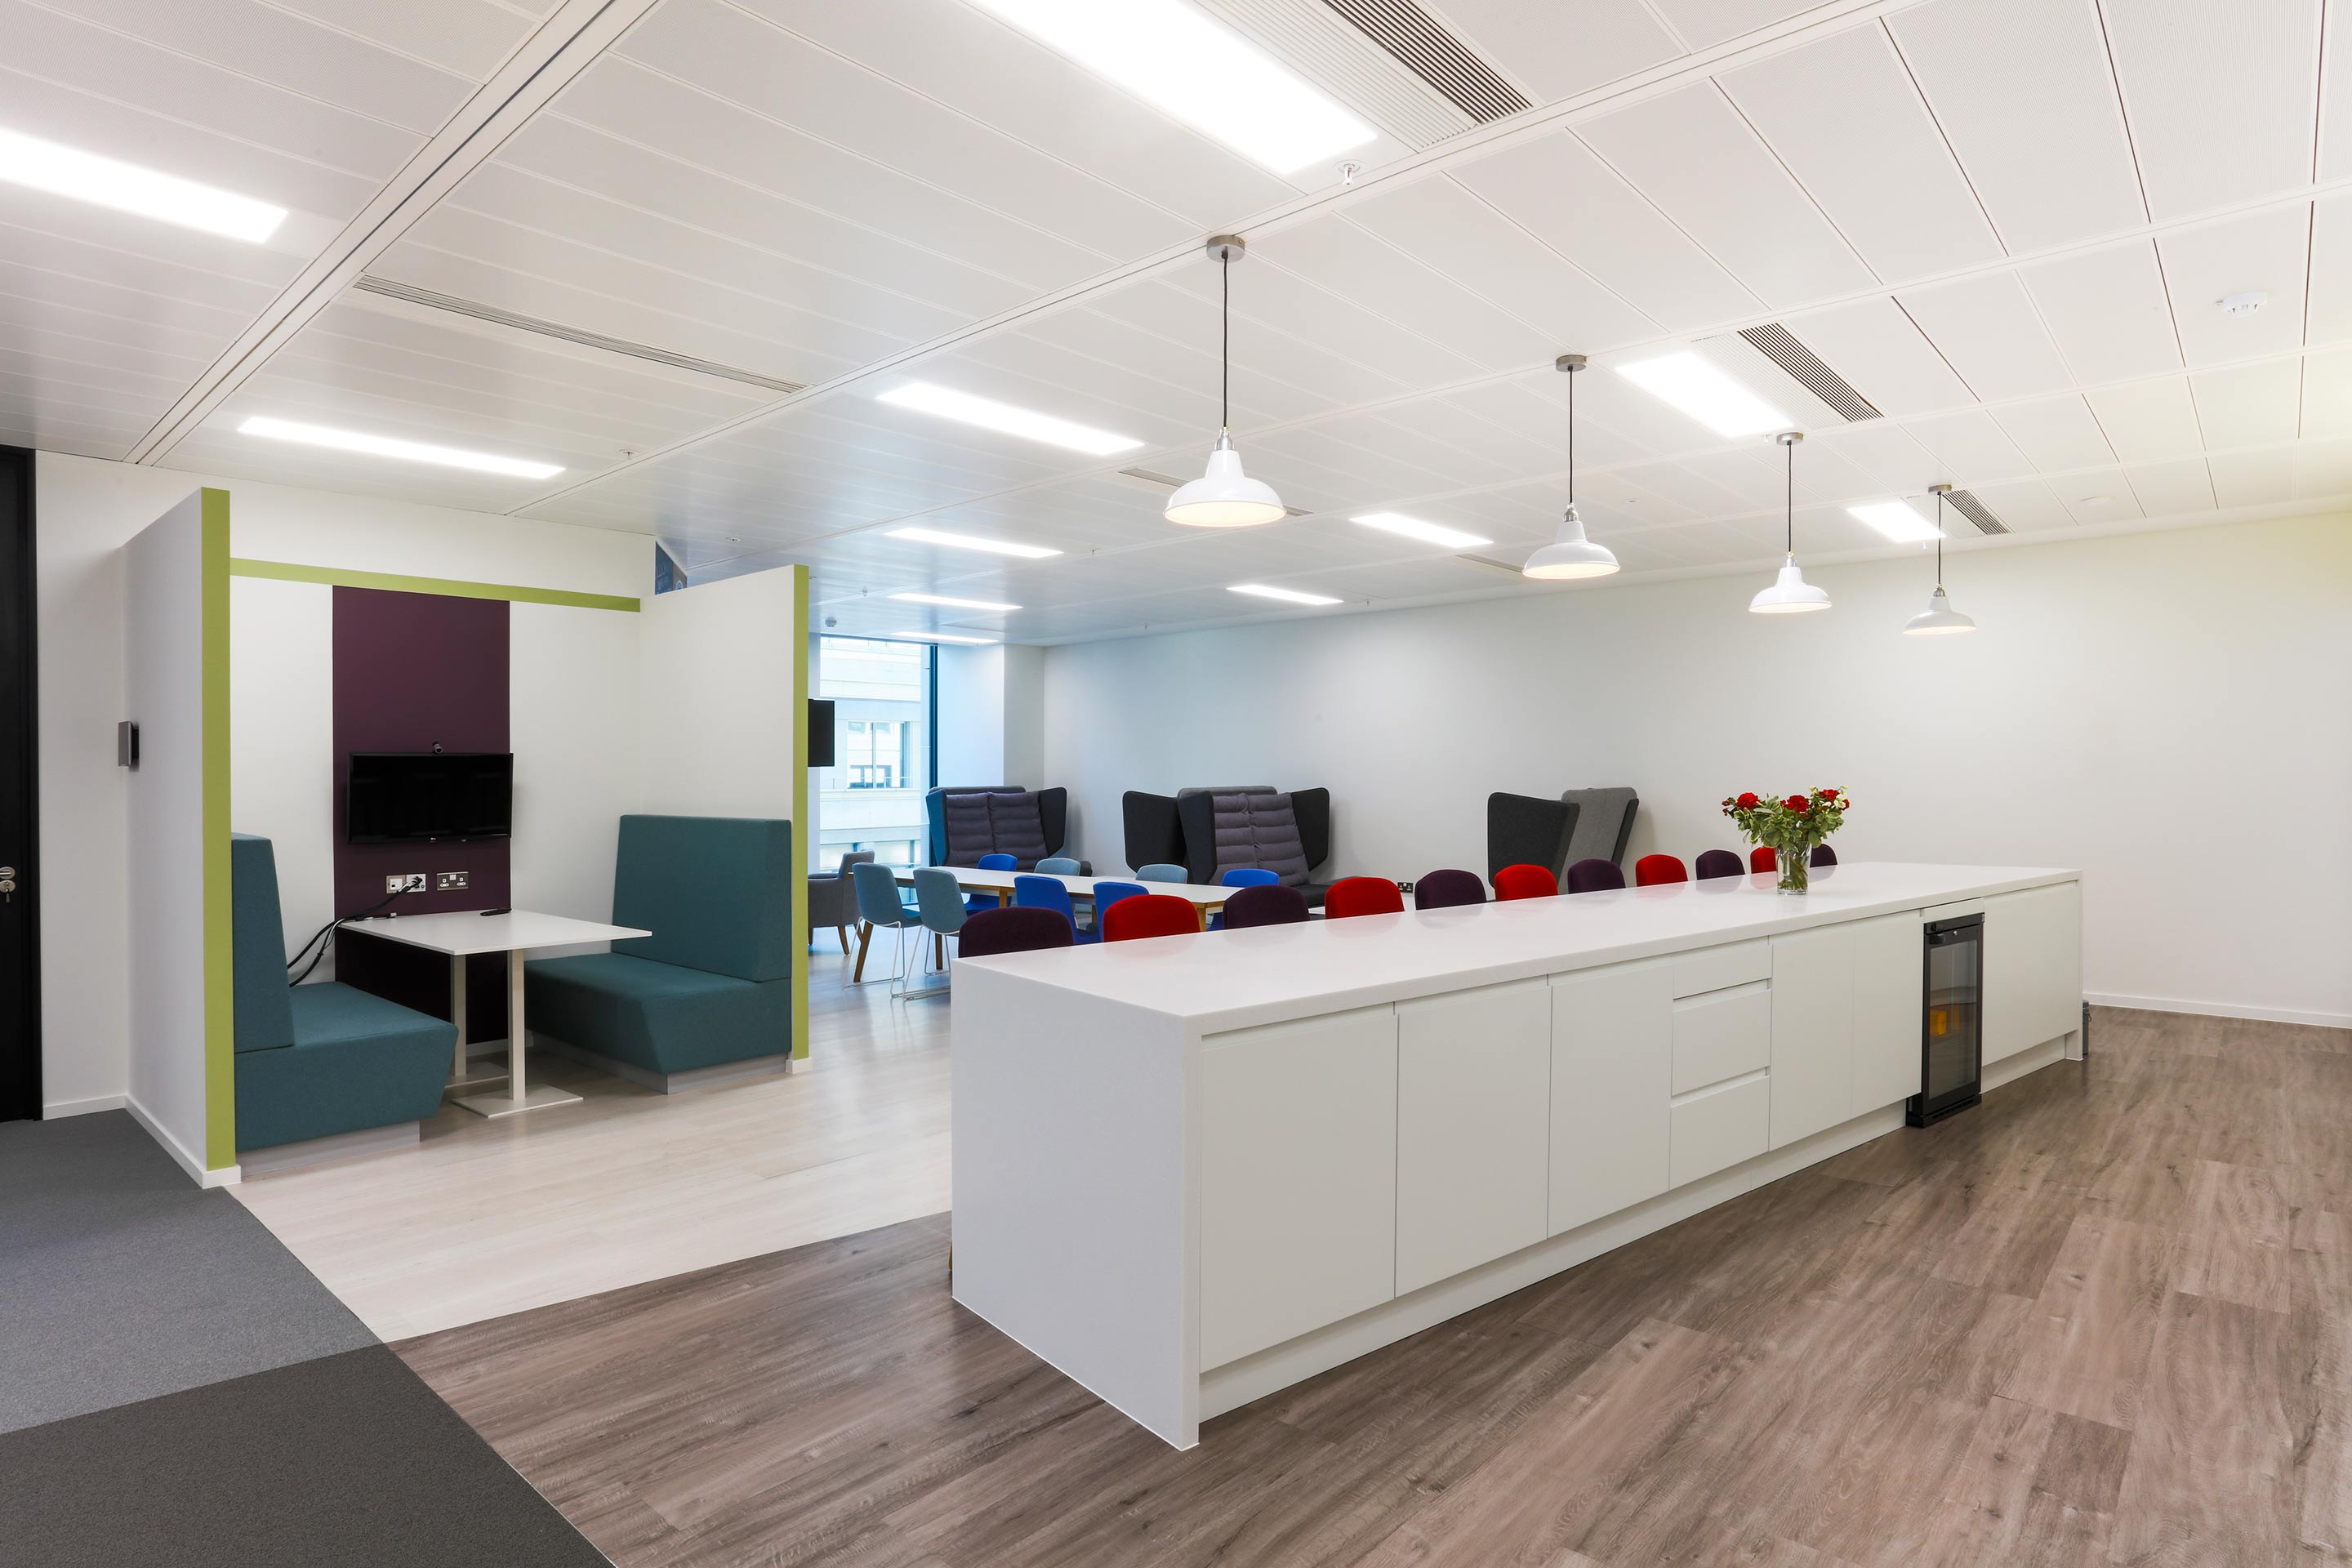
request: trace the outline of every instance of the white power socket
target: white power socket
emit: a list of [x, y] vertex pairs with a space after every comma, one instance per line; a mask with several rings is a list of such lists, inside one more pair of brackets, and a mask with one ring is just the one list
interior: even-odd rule
[[425, 892], [427, 887], [427, 875], [423, 873], [388, 875], [385, 879], [386, 894], [407, 892]]

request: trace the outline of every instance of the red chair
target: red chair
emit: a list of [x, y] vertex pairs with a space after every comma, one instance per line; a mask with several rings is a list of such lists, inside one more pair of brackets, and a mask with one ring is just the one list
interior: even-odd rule
[[1678, 858], [1664, 854], [1653, 854], [1640, 858], [1635, 868], [1635, 887], [1643, 887], [1685, 882], [1689, 879], [1686, 868]]
[[1149, 894], [1121, 898], [1103, 914], [1104, 941], [1116, 942], [1195, 933], [1202, 928], [1197, 910], [1189, 900], [1170, 895]]
[[1770, 847], [1758, 846], [1751, 850], [1748, 861], [1750, 873], [1769, 873], [1777, 872], [1778, 867], [1776, 853]]
[[1402, 895], [1393, 881], [1365, 876], [1343, 878], [1327, 890], [1323, 906], [1327, 920], [1403, 912]]
[[1502, 868], [1494, 873], [1493, 881], [1498, 901], [1555, 897], [1559, 892], [1558, 882], [1552, 872], [1544, 867], [1529, 864], [1517, 864]]

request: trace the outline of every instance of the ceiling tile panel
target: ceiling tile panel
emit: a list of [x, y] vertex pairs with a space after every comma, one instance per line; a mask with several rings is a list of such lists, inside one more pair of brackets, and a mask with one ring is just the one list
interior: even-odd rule
[[[1280, 330], [1280, 324], [1239, 317], [1234, 321], [1233, 377], [1236, 406], [1273, 408], [1289, 395], [1283, 388], [1297, 388], [1328, 404], [1351, 405], [1399, 396], [1410, 390], [1404, 381], [1349, 356], [1337, 345]], [[1196, 347], [1210, 358], [1196, 384], [1214, 384], [1220, 326], [1216, 300], [1160, 278], [1088, 296], [1087, 309], [1178, 344]], [[1279, 382], [1281, 386], [1260, 385], [1261, 382]]]
[[1278, 230], [1252, 247], [1257, 258], [1297, 275], [1458, 353], [1492, 372], [1549, 359], [1551, 352], [1533, 327], [1342, 217], [1332, 216]]
[[1576, 132], [1749, 289], [1774, 306], [1786, 306], [1866, 287], [1874, 279], [1844, 240], [1711, 82], [1699, 83], [1579, 125]]
[[[1474, 359], [1389, 318], [1374, 309], [1276, 265], [1252, 266], [1245, 261], [1234, 278], [1234, 355], [1246, 358], [1255, 331], [1267, 329], [1331, 346], [1413, 387], [1423, 388], [1469, 378], [1482, 368]], [[1219, 298], [1218, 265], [1203, 258], [1199, 263], [1162, 275], [1165, 280], [1212, 304]]]
[[2300, 434], [2304, 438], [2352, 435], [2352, 348], [2311, 354], [2303, 363]]
[[2225, 509], [2276, 504], [2294, 498], [2294, 449], [2283, 447], [2256, 451], [2212, 455], [2207, 459], [2219, 506]]
[[2297, 436], [2305, 365], [2302, 359], [2294, 358], [2192, 374], [2189, 380], [2204, 442], [2209, 449], [2223, 449], [2292, 440]]
[[[2293, 351], [2304, 342], [2305, 278], [2311, 255], [2309, 203], [2299, 203], [2161, 237], [2157, 243], [2181, 346], [2189, 365], [2205, 365]], [[2269, 296], [2252, 315], [2233, 316], [2221, 310], [2219, 300], [2255, 290]]]
[[2014, 532], [2028, 533], [2073, 527], [2073, 518], [2048, 483], [2036, 479], [1989, 484], [1976, 484], [1966, 487]]
[[1720, 79], [1725, 90], [1882, 279], [1896, 280], [1964, 268], [2000, 258], [2002, 248], [1883, 27], [1873, 22], [1730, 72]]
[[1994, 418], [2039, 470], [2052, 474], [2111, 462], [2115, 455], [2083, 396], [2071, 395], [2025, 403], [2007, 405], [1990, 410]]
[[2134, 378], [2181, 368], [2181, 357], [2154, 246], [2144, 240], [2067, 256], [2021, 269], [2022, 278], [2077, 381], [2085, 384]]
[[2151, 216], [2159, 222], [2305, 185], [2313, 178], [2321, 0], [2275, 0], [2217, 9], [2207, 0], [2130, 0], [2105, 8], [2106, 26]]
[[2002, 240], [2012, 253], [2031, 251], [2129, 228], [2147, 220], [2094, 0], [1934, 0], [1891, 15], [1886, 23]]
[[1544, 102], [1565, 99], [1681, 55], [1684, 48], [1641, 0], [1585, 0], [1576, 5], [1529, 4], [1528, 0], [1444, 0], [1443, 11], [1454, 28]]
[[1656, 10], [1691, 49], [1698, 49], [1729, 40], [1811, 9], [1817, 0], [1652, 0]]
[[2190, 458], [2174, 461], [2129, 467], [2125, 472], [2138, 503], [2147, 516], [2154, 518], [2179, 516], [2214, 510], [2216, 503], [2210, 477], [2204, 458]]
[[[2352, 340], [2352, 193], [2321, 198], [2314, 203], [2305, 341], [2312, 345]], [[2352, 100], [2347, 100], [2347, 112], [2352, 112]]]
[[1883, 414], [1897, 417], [1972, 404], [1977, 398], [1892, 297], [1883, 297], [1789, 318], [1783, 324], [1813, 353], [1851, 383]]
[[1763, 303], [1581, 144], [1562, 133], [1543, 135], [1452, 168], [1452, 175], [1610, 289], [1672, 331], [1680, 331], [1757, 313]]
[[1968, 489], [1988, 480], [2026, 475], [2033, 470], [2034, 465], [1990, 413], [1978, 409], [1906, 421], [1902, 428], [1927, 453], [1939, 472], [1935, 482], [1948, 482]]
[[2085, 396], [2116, 455], [2128, 464], [2177, 459], [2200, 451], [2204, 446], [2186, 378], [2170, 377], [2096, 389]]
[[2000, 271], [1898, 295], [1901, 305], [1979, 400], [1995, 401], [2058, 391], [2074, 380], [2015, 272]]
[[2121, 468], [2108, 468], [2073, 475], [2052, 482], [2052, 487], [2076, 522], [2084, 524], [2119, 522], [2145, 515]]

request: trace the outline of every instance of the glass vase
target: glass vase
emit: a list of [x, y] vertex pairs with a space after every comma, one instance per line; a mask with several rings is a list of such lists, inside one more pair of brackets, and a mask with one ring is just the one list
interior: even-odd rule
[[1779, 869], [1778, 892], [1783, 895], [1803, 895], [1808, 891], [1810, 851], [1808, 847], [1777, 847], [1776, 852]]

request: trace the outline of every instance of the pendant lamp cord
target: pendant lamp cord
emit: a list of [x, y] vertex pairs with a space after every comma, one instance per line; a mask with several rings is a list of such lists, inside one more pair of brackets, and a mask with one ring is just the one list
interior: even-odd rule
[[1938, 591], [1942, 591], [1942, 563], [1945, 524], [1944, 520], [1944, 493], [1939, 490], [1937, 494], [1937, 587]]
[[1223, 299], [1221, 312], [1221, 429], [1230, 434], [1230, 256], [1220, 256]]
[[1568, 376], [1569, 389], [1569, 432], [1568, 451], [1569, 464], [1568, 501], [1572, 508], [1575, 503], [1575, 479], [1576, 476], [1575, 447], [1576, 425], [1574, 387], [1578, 377], [1572, 373]]
[[1793, 442], [1787, 442], [1783, 444], [1786, 456], [1786, 480], [1784, 500], [1784, 515], [1786, 519], [1786, 551], [1789, 557], [1793, 558]]

